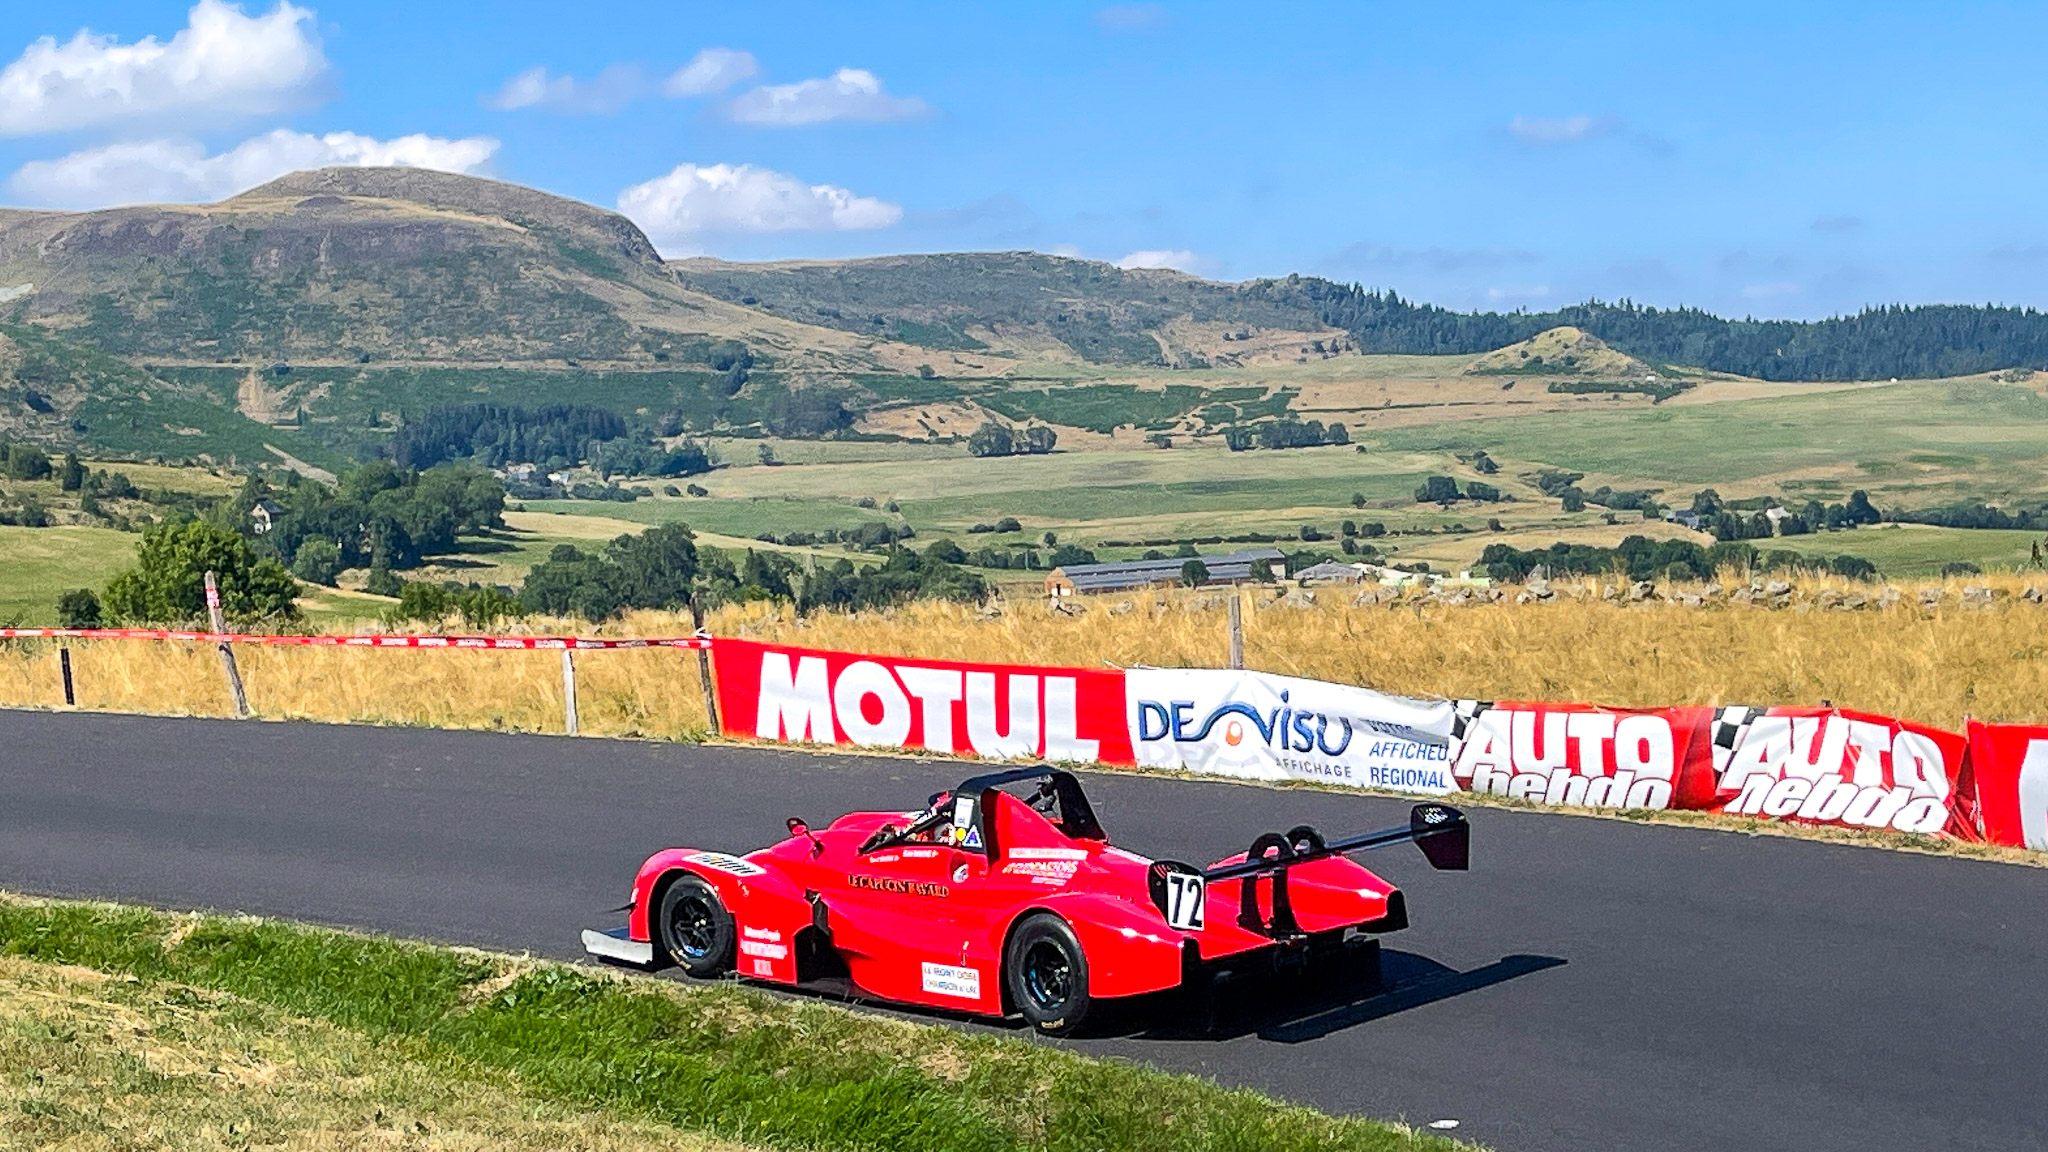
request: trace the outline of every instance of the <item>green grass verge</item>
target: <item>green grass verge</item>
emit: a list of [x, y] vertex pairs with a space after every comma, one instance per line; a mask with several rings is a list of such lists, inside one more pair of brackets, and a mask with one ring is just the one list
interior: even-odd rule
[[1271, 1149], [1455, 1149], [1454, 1142], [1382, 1122], [1325, 1115], [1244, 1091], [1126, 1063], [1087, 1058], [1040, 1044], [861, 1014], [829, 1004], [793, 1001], [732, 984], [701, 986], [622, 978], [571, 967], [249, 918], [174, 915], [130, 907], [0, 897], [0, 954], [221, 992], [498, 1073], [510, 1073], [531, 1096], [769, 1147], [985, 1152], [1012, 1149]]

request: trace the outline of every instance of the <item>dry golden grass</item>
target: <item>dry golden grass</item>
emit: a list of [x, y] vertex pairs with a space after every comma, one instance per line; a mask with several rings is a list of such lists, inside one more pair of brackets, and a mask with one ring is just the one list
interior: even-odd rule
[[[1967, 580], [1902, 587], [1903, 601], [1885, 609], [1828, 610], [1814, 603], [1823, 592], [1875, 594], [1877, 589], [1824, 580], [1801, 580], [1793, 607], [1773, 609], [1724, 602], [1695, 607], [1669, 601], [1634, 604], [1601, 598], [1615, 583], [1557, 584], [1557, 602], [1448, 605], [1415, 601], [1353, 608], [1351, 589], [1321, 589], [1313, 607], [1269, 606], [1245, 613], [1247, 666], [1414, 696], [1587, 701], [1619, 706], [1832, 703], [1956, 728], [1967, 714], [1986, 720], [2048, 722], [2048, 607], [2023, 601], [2020, 578], [1974, 577]], [[1017, 605], [998, 619], [981, 620], [972, 609], [925, 603], [886, 612], [795, 620], [769, 609], [724, 614], [713, 623], [717, 632], [824, 647], [938, 658], [1082, 665], [1224, 666], [1228, 635], [1221, 595], [1150, 594], [1091, 598], [1078, 618], [1052, 614], [1039, 604]], [[1960, 599], [1967, 583], [2003, 593], [1988, 606], [1965, 606]], [[1917, 602], [1922, 589], [1944, 590], [1942, 605], [1929, 611]]]
[[[1876, 588], [1822, 580], [1799, 581], [1791, 607], [1772, 609], [1725, 601], [1695, 607], [1668, 601], [1631, 604], [1602, 598], [1615, 584], [1558, 582], [1553, 603], [1352, 605], [1353, 589], [1321, 589], [1313, 606], [1259, 605], [1246, 613], [1246, 663], [1253, 668], [1366, 686], [1404, 695], [1589, 701], [1619, 706], [1686, 704], [1834, 704], [1957, 728], [1968, 714], [1986, 720], [2048, 723], [2048, 607], [2024, 601], [2022, 578], [1989, 576], [1903, 587], [1898, 605], [1847, 611], [1821, 607], [1823, 593], [1875, 595]], [[787, 610], [757, 604], [723, 610], [709, 621], [714, 633], [805, 645], [927, 658], [1076, 665], [1222, 666], [1228, 653], [1223, 595], [1170, 592], [1086, 599], [1078, 617], [1053, 613], [1037, 600], [1014, 600], [994, 617], [965, 606], [925, 603], [884, 611], [797, 619]], [[552, 652], [243, 648], [237, 650], [254, 710], [264, 717], [559, 732], [563, 716], [560, 656]], [[695, 654], [668, 649], [579, 652], [579, 713], [585, 733], [694, 740], [706, 727]], [[230, 707], [214, 650], [181, 644], [103, 642], [72, 645], [80, 707], [173, 714], [227, 715]], [[55, 707], [62, 701], [55, 645], [31, 642], [0, 646], [0, 706]], [[687, 618], [639, 612], [594, 634], [651, 636], [687, 633]], [[1966, 584], [1997, 592], [1989, 605], [1963, 603]], [[527, 631], [560, 634], [568, 623], [527, 622]], [[1918, 599], [1929, 588], [1943, 592], [1939, 607], [1925, 608]]]
[[[560, 652], [331, 649], [240, 645], [235, 652], [253, 711], [260, 717], [523, 731], [561, 731], [564, 713]], [[686, 739], [702, 738], [706, 723], [694, 652], [643, 650], [586, 651], [576, 655], [580, 727], [591, 734]], [[232, 706], [214, 647], [175, 643], [106, 641], [71, 644], [78, 706], [89, 709], [203, 716], [231, 716]], [[0, 706], [61, 707], [62, 681], [55, 644], [40, 642], [0, 650]], [[689, 628], [669, 622], [668, 635]]]

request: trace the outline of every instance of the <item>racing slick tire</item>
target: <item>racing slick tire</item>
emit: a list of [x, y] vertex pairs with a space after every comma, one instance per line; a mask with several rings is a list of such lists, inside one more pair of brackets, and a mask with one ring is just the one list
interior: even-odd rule
[[717, 978], [732, 970], [735, 960], [737, 934], [734, 920], [711, 885], [698, 876], [685, 874], [669, 884], [660, 900], [654, 927], [656, 938], [671, 960], [689, 976], [702, 979]]
[[1090, 1008], [1088, 963], [1078, 938], [1066, 921], [1047, 912], [1028, 916], [1012, 934], [1005, 951], [1003, 973], [1007, 991], [1014, 1006], [1031, 1026], [1041, 1033], [1056, 1036], [1069, 1035], [1081, 1026]]

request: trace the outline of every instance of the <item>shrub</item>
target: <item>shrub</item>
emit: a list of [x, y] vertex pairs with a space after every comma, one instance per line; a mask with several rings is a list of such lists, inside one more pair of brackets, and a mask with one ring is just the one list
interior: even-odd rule
[[80, 588], [63, 592], [57, 599], [57, 610], [60, 627], [67, 628], [92, 629], [102, 627], [102, 607], [98, 596], [90, 589]]
[[311, 583], [332, 586], [342, 568], [342, 558], [339, 546], [329, 539], [315, 538], [306, 541], [299, 547], [291, 568], [295, 576]]
[[388, 566], [372, 566], [365, 584], [365, 592], [373, 595], [396, 598], [401, 595], [405, 582], [394, 574]]
[[1419, 503], [1433, 503], [1448, 504], [1463, 498], [1455, 479], [1448, 476], [1432, 475], [1425, 478], [1424, 484], [1415, 491], [1415, 500]]

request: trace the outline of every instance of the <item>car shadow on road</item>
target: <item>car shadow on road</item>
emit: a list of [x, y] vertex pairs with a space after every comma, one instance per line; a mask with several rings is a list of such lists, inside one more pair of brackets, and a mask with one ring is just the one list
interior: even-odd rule
[[1566, 964], [1562, 957], [1516, 954], [1463, 972], [1418, 954], [1384, 948], [1376, 975], [1369, 966], [1341, 969], [1304, 979], [1301, 974], [1263, 975], [1134, 1000], [1118, 1006], [1090, 1032], [1144, 1040], [1230, 1039], [1249, 1035], [1279, 1043], [1300, 1043]]

